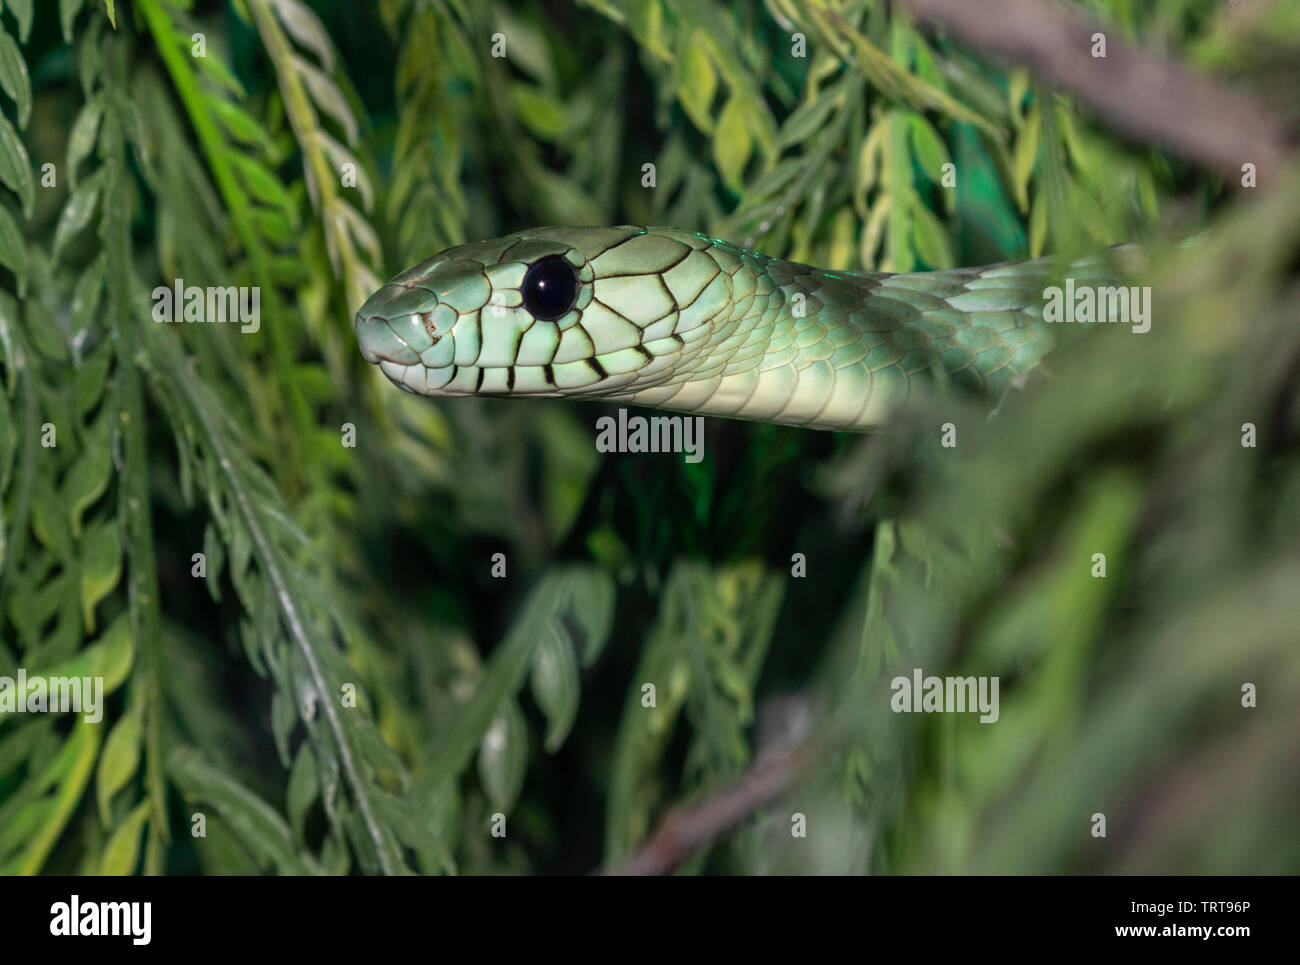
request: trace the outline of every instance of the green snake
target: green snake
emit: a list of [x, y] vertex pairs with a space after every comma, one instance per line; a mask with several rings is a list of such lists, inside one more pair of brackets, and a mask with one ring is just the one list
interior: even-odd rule
[[[999, 397], [1053, 347], [1061, 327], [1042, 320], [1042, 305], [1052, 266], [1046, 259], [981, 267], [897, 274], [832, 271], [770, 257], [703, 235], [670, 228], [618, 227], [544, 227], [449, 249], [397, 275], [366, 301], [354, 318], [360, 351], [400, 388], [423, 395], [570, 397], [606, 400], [675, 411], [833, 430], [865, 430], [885, 424], [915, 394], [949, 387]], [[1094, 258], [1070, 265], [1072, 277], [1109, 277], [1103, 260]]]

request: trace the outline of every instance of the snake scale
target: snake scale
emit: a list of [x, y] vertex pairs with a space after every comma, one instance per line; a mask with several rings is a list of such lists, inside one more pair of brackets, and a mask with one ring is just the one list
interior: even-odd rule
[[[826, 270], [768, 256], [702, 235], [670, 228], [617, 227], [543, 227], [447, 250], [399, 274], [368, 299], [354, 318], [361, 353], [402, 389], [424, 395], [571, 397], [606, 400], [675, 411], [836, 430], [865, 430], [884, 424], [917, 393], [954, 389], [997, 397], [1053, 348], [1060, 328], [1042, 320], [1043, 293], [1053, 274], [1049, 259], [971, 268], [896, 274]], [[1078, 280], [1109, 277], [1103, 258], [1073, 262], [1069, 273]]]

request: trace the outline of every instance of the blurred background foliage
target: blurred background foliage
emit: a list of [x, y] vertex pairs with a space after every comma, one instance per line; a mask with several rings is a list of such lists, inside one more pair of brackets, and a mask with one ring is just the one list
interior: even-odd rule
[[[0, 872], [580, 872], [615, 863], [636, 848], [671, 802], [702, 798], [770, 750], [817, 733], [820, 756], [792, 793], [690, 860], [686, 870], [721, 872], [1296, 872], [1300, 683], [1295, 600], [1300, 596], [1299, 169], [1245, 191], [1113, 135], [1027, 75], [918, 32], [901, 9], [873, 0], [496, 2], [492, 0], [3, 0], [0, 22], [0, 495], [0, 676], [102, 674], [109, 695], [102, 723], [51, 713], [0, 718]], [[349, 314], [383, 279], [449, 245], [534, 224], [674, 224], [829, 268], [920, 270], [1143, 242], [1156, 313], [1149, 335], [1098, 331], [1052, 360], [1046, 377], [987, 415], [940, 399], [884, 433], [855, 437], [711, 420], [703, 463], [594, 451], [595, 406], [412, 398], [393, 389], [356, 353]], [[1249, 90], [1294, 125], [1300, 22], [1294, 3], [1098, 0], [1081, 4], [1114, 34]], [[1001, 719], [889, 713], [889, 678], [919, 665], [928, 674], [999, 675]], [[151, 322], [151, 290], [176, 284], [260, 287], [261, 330]], [[957, 425], [957, 448], [939, 446], [941, 423]], [[1242, 708], [1242, 684], [1259, 687], [1258, 707]], [[791, 836], [791, 813], [807, 816], [807, 838]]]

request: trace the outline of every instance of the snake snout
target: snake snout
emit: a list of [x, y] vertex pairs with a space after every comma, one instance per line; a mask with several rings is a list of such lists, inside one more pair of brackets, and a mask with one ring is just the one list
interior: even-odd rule
[[420, 360], [419, 353], [433, 344], [433, 335], [426, 324], [425, 315], [437, 307], [437, 296], [427, 289], [390, 283], [371, 296], [360, 308], [354, 318], [354, 328], [360, 351], [368, 362], [375, 364], [386, 361], [405, 366], [414, 364]]

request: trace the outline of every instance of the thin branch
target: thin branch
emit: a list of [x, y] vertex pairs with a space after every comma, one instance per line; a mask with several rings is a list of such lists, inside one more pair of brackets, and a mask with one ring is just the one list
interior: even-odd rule
[[670, 873], [698, 849], [739, 824], [755, 811], [782, 796], [793, 788], [814, 757], [813, 741], [806, 741], [789, 750], [762, 757], [738, 779], [694, 805], [675, 807], [667, 813], [651, 836], [630, 858], [605, 872], [612, 875], [654, 875]]
[[317, 695], [326, 723], [336, 742], [341, 767], [360, 815], [362, 828], [372, 841], [379, 867], [385, 875], [396, 875], [404, 870], [400, 856], [389, 845], [361, 762], [354, 751], [335, 695], [317, 650], [317, 641], [291, 587], [285, 560], [265, 526], [233, 453], [215, 421], [214, 408], [202, 395], [202, 383], [180, 357], [180, 351], [169, 339], [155, 339], [162, 353], [158, 370], [166, 376], [176, 397], [185, 399], [188, 417], [198, 426], [224, 480], [233, 504], [250, 536], [254, 556], [274, 591], [285, 627], [302, 655]]
[[[919, 19], [944, 30], [975, 49], [1025, 66], [1046, 83], [1073, 94], [1103, 121], [1128, 137], [1160, 146], [1199, 165], [1238, 181], [1244, 163], [1254, 163], [1259, 177], [1278, 169], [1289, 152], [1289, 140], [1281, 122], [1253, 98], [1234, 92], [1159, 55], [1133, 47], [1094, 20], [1048, 0], [901, 0]], [[1094, 33], [1106, 35], [1106, 57], [1092, 56]]]

